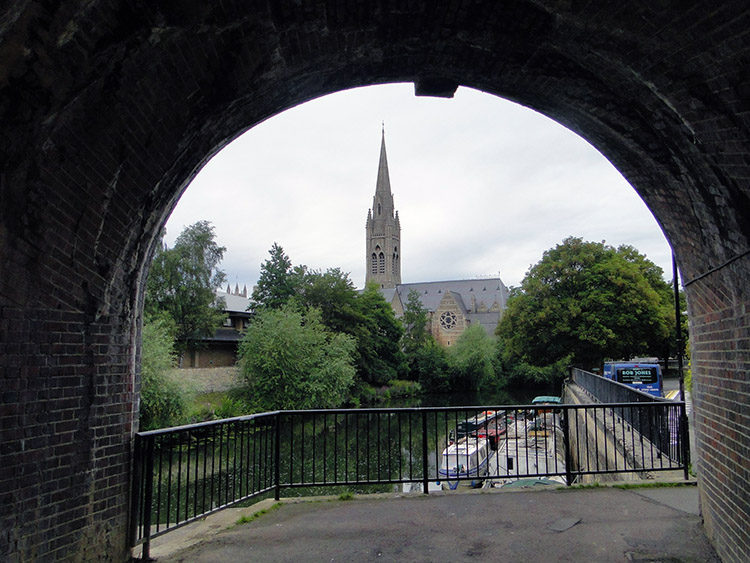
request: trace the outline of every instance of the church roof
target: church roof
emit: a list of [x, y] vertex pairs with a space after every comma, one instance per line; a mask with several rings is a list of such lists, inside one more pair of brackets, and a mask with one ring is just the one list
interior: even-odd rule
[[[468, 316], [489, 313], [492, 308], [505, 309], [508, 295], [508, 290], [500, 278], [478, 278], [476, 279], [440, 281], [403, 284], [398, 285], [396, 289], [399, 293], [401, 300], [405, 304], [411, 290], [416, 290], [424, 307], [432, 313], [436, 310], [447, 292], [452, 293], [458, 304]], [[494, 317], [496, 323], [497, 313], [491, 313]]]

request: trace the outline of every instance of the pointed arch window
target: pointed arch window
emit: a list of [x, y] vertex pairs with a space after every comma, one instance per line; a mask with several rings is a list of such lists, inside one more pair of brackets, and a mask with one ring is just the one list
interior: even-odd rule
[[373, 274], [377, 274], [378, 265], [377, 262], [377, 255], [374, 253], [372, 253], [371, 258], [371, 273]]
[[382, 211], [381, 204], [382, 203], [378, 202], [377, 207], [377, 211], [378, 215], [381, 215]]
[[386, 269], [385, 262], [385, 256], [383, 252], [382, 251], [379, 255], [379, 273], [384, 274]]

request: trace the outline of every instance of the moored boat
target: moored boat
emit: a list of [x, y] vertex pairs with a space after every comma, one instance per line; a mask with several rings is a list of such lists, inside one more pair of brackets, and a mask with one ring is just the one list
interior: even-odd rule
[[468, 436], [475, 435], [477, 432], [492, 426], [494, 421], [498, 418], [498, 416], [503, 414], [502, 411], [496, 411], [488, 410], [480, 413], [473, 417], [467, 419], [458, 423], [456, 427], [456, 435], [458, 439]]
[[[561, 398], [556, 396], [536, 396], [532, 401], [532, 405], [539, 406], [549, 405], [554, 406], [561, 404]], [[552, 412], [553, 408], [541, 408], [537, 409], [537, 413], [543, 413]]]
[[478, 487], [482, 485], [483, 479], [488, 473], [489, 439], [475, 436], [466, 436], [447, 446], [443, 452], [440, 466], [438, 470], [439, 482], [444, 490], [454, 490], [460, 486]]
[[505, 486], [518, 481], [541, 483], [558, 486], [566, 484], [565, 475], [565, 461], [562, 431], [557, 423], [556, 415], [550, 413], [544, 413], [527, 421], [524, 430], [505, 440], [497, 456], [499, 478], [493, 481], [494, 486]]

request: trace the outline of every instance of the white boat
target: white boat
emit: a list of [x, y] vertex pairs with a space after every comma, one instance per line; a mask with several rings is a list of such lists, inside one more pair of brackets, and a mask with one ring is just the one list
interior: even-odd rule
[[438, 474], [439, 482], [444, 490], [455, 490], [459, 485], [463, 486], [478, 487], [482, 485], [484, 477], [488, 474], [489, 440], [485, 437], [468, 436], [449, 444], [443, 452]]

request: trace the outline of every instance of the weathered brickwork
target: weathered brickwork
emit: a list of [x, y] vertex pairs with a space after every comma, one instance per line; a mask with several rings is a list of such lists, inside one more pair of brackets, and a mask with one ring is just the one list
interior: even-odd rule
[[272, 115], [317, 96], [357, 86], [404, 81], [417, 83], [419, 92], [448, 96], [456, 85], [469, 86], [518, 101], [553, 118], [589, 140], [625, 175], [653, 212], [675, 249], [688, 294], [695, 372], [699, 478], [706, 528], [725, 561], [746, 561], [750, 556], [750, 501], [747, 490], [750, 447], [748, 342], [750, 258], [750, 13], [742, 2], [619, 2], [450, 0], [397, 2], [261, 0], [126, 2], [122, 0], [75, 0], [60, 3], [22, 0], [7, 2], [0, 17], [0, 491], [0, 559], [12, 561], [50, 560], [125, 560], [130, 446], [138, 384], [136, 346], [144, 271], [159, 230], [185, 186], [208, 159], [231, 139]]
[[749, 280], [750, 256], [689, 285], [691, 313], [691, 339], [694, 349], [694, 406], [699, 455], [696, 459], [701, 480], [701, 504], [707, 529], [721, 548], [724, 559], [742, 561], [750, 551], [749, 538], [732, 533], [733, 529], [747, 529], [745, 522], [750, 521], [750, 507], [747, 503], [747, 486], [750, 480], [750, 288], [746, 283], [736, 288], [732, 282], [734, 275]]

